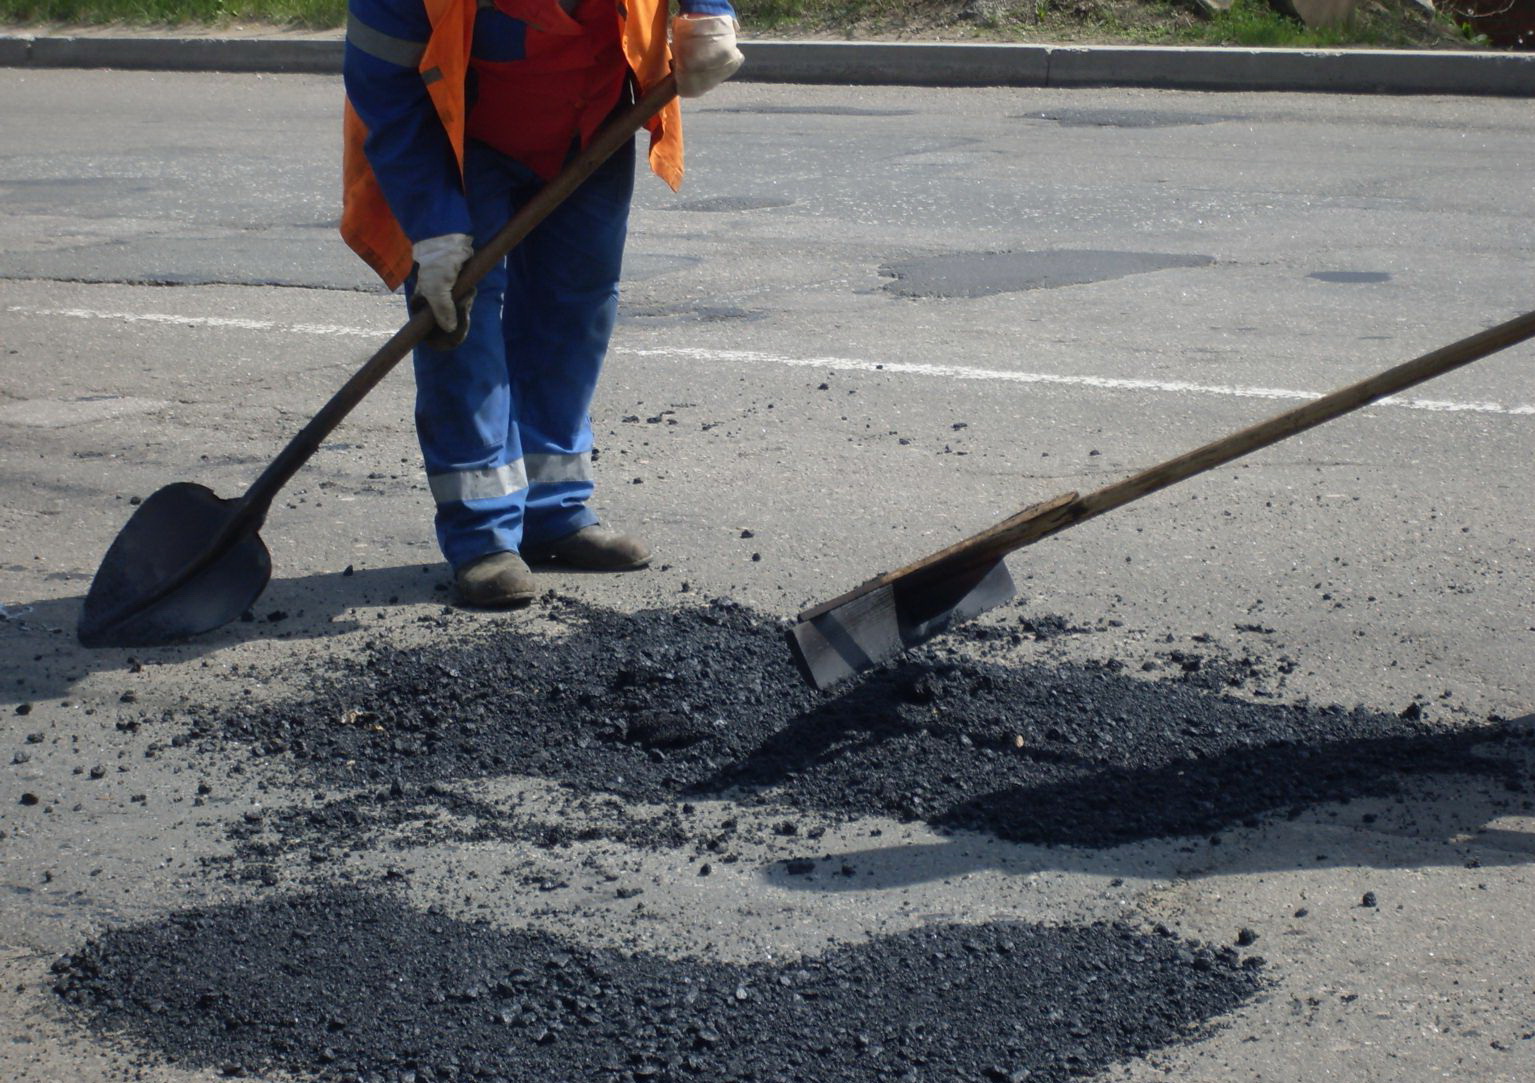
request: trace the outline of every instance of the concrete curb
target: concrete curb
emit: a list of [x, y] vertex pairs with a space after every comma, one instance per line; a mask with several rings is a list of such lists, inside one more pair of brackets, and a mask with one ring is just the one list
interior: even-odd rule
[[[1022, 45], [1016, 44], [743, 41], [747, 61], [739, 81], [843, 85], [900, 85], [950, 87], [1015, 86], [1042, 87], [1113, 86], [1200, 90], [1466, 95], [1535, 97], [1535, 53], [1356, 50], [1302, 50], [1195, 47]], [[341, 69], [340, 37], [313, 40], [0, 35], [0, 66], [337, 74]]]
[[11, 67], [27, 65], [30, 61], [31, 43], [29, 39], [7, 36], [2, 36], [0, 40], [0, 66]]
[[1164, 89], [1535, 96], [1535, 53], [1401, 51], [1397, 50], [1300, 50], [1206, 47], [1096, 46], [753, 41], [741, 44], [748, 60], [738, 78], [766, 82], [957, 86], [1128, 86]]

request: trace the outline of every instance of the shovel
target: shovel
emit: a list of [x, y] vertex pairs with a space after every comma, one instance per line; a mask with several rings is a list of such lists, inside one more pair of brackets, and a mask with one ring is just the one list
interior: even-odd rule
[[[139, 506], [108, 550], [86, 596], [77, 632], [81, 644], [88, 647], [157, 645], [184, 639], [222, 626], [243, 614], [263, 591], [271, 576], [271, 558], [258, 533], [276, 495], [345, 417], [437, 324], [425, 305], [360, 368], [289, 443], [239, 499], [224, 500], [204, 486], [183, 482], [161, 488]], [[676, 80], [669, 75], [606, 124], [587, 147], [519, 210], [501, 231], [466, 262], [452, 291], [455, 299], [466, 297], [480, 279], [676, 95]]]
[[1013, 597], [1016, 591], [1002, 558], [1010, 552], [1167, 487], [1535, 336], [1534, 311], [1422, 356], [1083, 496], [1071, 491], [1030, 507], [989, 529], [906, 566], [874, 578], [847, 593], [802, 612], [786, 637], [802, 676], [821, 690], [889, 659]]

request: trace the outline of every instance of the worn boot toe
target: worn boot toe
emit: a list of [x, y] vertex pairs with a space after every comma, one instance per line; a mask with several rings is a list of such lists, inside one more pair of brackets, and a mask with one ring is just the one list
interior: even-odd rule
[[502, 608], [526, 605], [532, 600], [536, 592], [535, 580], [528, 566], [519, 554], [512, 552], [497, 552], [472, 561], [455, 570], [455, 584], [458, 600], [466, 606], [489, 608]]
[[530, 560], [541, 562], [555, 561], [577, 568], [599, 571], [624, 571], [642, 569], [650, 563], [652, 554], [648, 545], [637, 537], [595, 524], [543, 545], [525, 549]]

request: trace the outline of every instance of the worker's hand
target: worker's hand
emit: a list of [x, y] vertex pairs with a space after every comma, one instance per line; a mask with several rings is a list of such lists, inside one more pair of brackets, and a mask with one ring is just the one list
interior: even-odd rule
[[736, 43], [737, 22], [729, 15], [678, 15], [672, 21], [672, 49], [679, 96], [686, 98], [699, 97], [729, 78], [745, 60]]
[[453, 233], [424, 239], [415, 243], [412, 250], [417, 269], [412, 307], [416, 308], [423, 303], [430, 307], [440, 330], [425, 341], [435, 349], [450, 349], [461, 343], [468, 330], [468, 311], [473, 295], [467, 296], [456, 305], [452, 296], [452, 290], [461, 270], [473, 251], [472, 238], [469, 234]]

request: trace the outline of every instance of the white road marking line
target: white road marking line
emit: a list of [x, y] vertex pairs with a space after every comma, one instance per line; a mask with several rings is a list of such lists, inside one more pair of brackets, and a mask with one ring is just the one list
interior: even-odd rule
[[165, 325], [258, 331], [270, 331], [350, 337], [385, 338], [398, 328], [376, 329], [337, 325], [315, 324], [285, 324], [274, 321], [238, 318], [185, 316], [165, 313], [132, 313], [73, 308], [69, 309], [54, 309], [13, 305], [6, 310], [19, 314], [105, 320], [132, 323], [149, 323]]
[[[1231, 397], [1312, 401], [1323, 397], [1322, 393], [1291, 389], [1230, 385], [1209, 385], [1178, 381], [1163, 381], [996, 370], [959, 366], [874, 361], [837, 357], [816, 357], [800, 358], [746, 350], [723, 350], [683, 347], [642, 348], [614, 347], [614, 352], [637, 356], [674, 356], [707, 361], [738, 361], [841, 370], [920, 375], [962, 379], [1167, 393], [1186, 393]], [[1373, 404], [1439, 412], [1472, 412], [1522, 416], [1535, 414], [1535, 404], [1508, 406], [1493, 402], [1461, 402], [1392, 396]]]
[[[615, 344], [611, 352], [624, 356], [773, 365], [831, 370], [925, 376], [963, 380], [1045, 385], [1110, 390], [1299, 401], [1312, 401], [1322, 397], [1321, 393], [1294, 389], [1012, 371], [961, 366], [890, 362], [835, 356], [796, 357], [760, 351], [687, 347], [641, 348]], [[295, 323], [224, 317], [198, 317], [159, 313], [133, 313], [74, 308], [57, 309], [12, 305], [6, 311], [21, 314], [181, 326], [365, 338], [381, 341], [398, 328], [369, 328], [340, 325]], [[1496, 402], [1472, 402], [1392, 396], [1373, 404], [1432, 412], [1496, 414], [1506, 416], [1535, 416], [1535, 404], [1507, 406]]]

